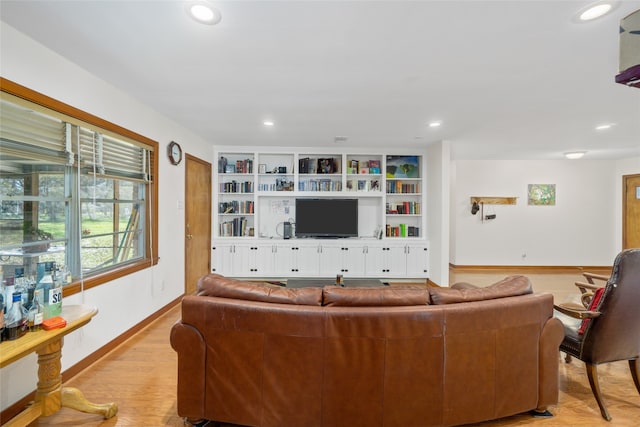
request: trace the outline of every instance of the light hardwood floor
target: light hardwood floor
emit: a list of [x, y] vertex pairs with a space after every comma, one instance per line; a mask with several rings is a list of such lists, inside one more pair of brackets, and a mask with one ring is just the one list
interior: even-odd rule
[[[34, 422], [31, 426], [181, 426], [183, 422], [176, 412], [176, 355], [169, 345], [169, 329], [179, 317], [179, 307], [176, 306], [137, 334], [76, 376], [64, 384], [82, 389], [89, 400], [98, 403], [116, 401], [120, 409], [116, 417], [105, 421], [98, 416], [80, 413], [64, 408], [58, 413]], [[599, 367], [601, 387], [613, 420], [609, 423], [602, 419], [590, 389], [583, 363], [574, 359], [569, 365], [561, 361], [559, 374], [560, 388], [559, 405], [550, 408], [555, 417], [546, 419], [532, 418], [528, 413], [475, 425], [486, 426], [538, 426], [545, 427], [568, 426], [585, 426], [634, 427], [640, 425], [640, 395], [636, 392], [626, 362], [613, 363]], [[576, 295], [573, 282], [581, 278], [579, 271], [541, 273], [529, 271], [491, 271], [477, 271], [451, 272], [451, 282], [464, 281], [480, 285], [488, 285], [510, 274], [524, 274], [530, 277], [536, 292], [552, 292], [557, 302], [573, 300]]]

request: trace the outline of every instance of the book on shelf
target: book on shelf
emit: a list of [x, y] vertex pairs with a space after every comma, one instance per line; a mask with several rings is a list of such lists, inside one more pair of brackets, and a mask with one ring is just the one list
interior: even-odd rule
[[414, 226], [410, 226], [406, 224], [401, 224], [394, 226], [386, 223], [386, 237], [419, 237], [420, 235], [419, 227]]
[[247, 227], [247, 219], [244, 217], [239, 217], [232, 220], [226, 221], [220, 224], [219, 231], [221, 237], [238, 237], [246, 235], [248, 230]]
[[304, 158], [300, 158], [299, 161], [299, 166], [298, 170], [300, 174], [306, 174], [310, 173], [309, 169], [310, 165], [310, 159], [311, 158], [308, 157]]
[[219, 208], [218, 212], [222, 214], [254, 214], [254, 201], [235, 201], [223, 202], [219, 202]]
[[220, 193], [253, 193], [253, 181], [238, 182], [234, 180], [235, 181], [220, 183], [219, 188]]
[[387, 180], [386, 185], [386, 189], [388, 194], [397, 194], [416, 193], [420, 192], [420, 184], [415, 182], [411, 183], [407, 183], [400, 180]]

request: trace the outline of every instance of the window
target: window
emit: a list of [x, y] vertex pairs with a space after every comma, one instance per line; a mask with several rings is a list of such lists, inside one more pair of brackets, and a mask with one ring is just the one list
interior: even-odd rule
[[13, 276], [36, 280], [39, 264], [54, 261], [66, 283], [64, 294], [68, 295], [150, 266], [157, 262], [157, 185], [153, 182], [157, 174], [157, 143], [139, 135], [1, 78], [2, 88], [0, 103], [0, 264], [4, 278]]

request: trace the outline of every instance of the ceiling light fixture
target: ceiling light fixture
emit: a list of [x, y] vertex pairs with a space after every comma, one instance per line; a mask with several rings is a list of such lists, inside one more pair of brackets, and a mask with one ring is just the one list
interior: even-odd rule
[[439, 127], [441, 126], [441, 122], [437, 121], [434, 121], [429, 123], [429, 127], [434, 128]]
[[221, 21], [221, 15], [220, 11], [212, 6], [212, 5], [205, 1], [199, 1], [189, 1], [186, 6], [188, 14], [195, 20], [200, 23], [211, 25], [215, 25]]
[[614, 1], [598, 1], [587, 6], [579, 10], [576, 15], [578, 22], [587, 22], [599, 18], [612, 11], [616, 2]]
[[595, 127], [596, 130], [605, 130], [609, 129], [614, 125], [612, 124], [603, 124]]
[[572, 152], [568, 152], [564, 153], [564, 154], [567, 159], [569, 159], [573, 160], [582, 158], [586, 153], [586, 151], [576, 151]]
[[272, 121], [265, 121], [264, 120], [263, 125], [271, 127], [272, 125], [273, 127], [275, 123]]

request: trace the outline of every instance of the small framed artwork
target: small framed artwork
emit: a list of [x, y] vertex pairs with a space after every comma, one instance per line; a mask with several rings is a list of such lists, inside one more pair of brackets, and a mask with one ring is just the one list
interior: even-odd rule
[[550, 206], [554, 206], [556, 203], [556, 184], [528, 184], [528, 205]]
[[330, 174], [335, 172], [335, 163], [333, 158], [320, 158], [322, 159], [318, 159], [317, 164], [318, 165], [317, 169], [317, 173], [322, 174]]
[[259, 164], [259, 173], [261, 174], [265, 174], [266, 172], [266, 164]]

